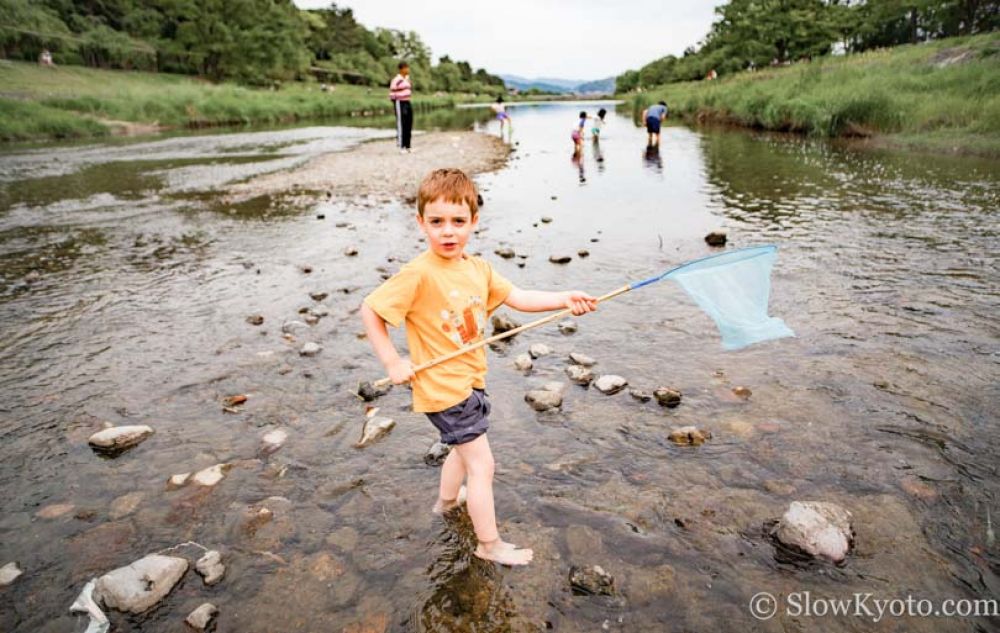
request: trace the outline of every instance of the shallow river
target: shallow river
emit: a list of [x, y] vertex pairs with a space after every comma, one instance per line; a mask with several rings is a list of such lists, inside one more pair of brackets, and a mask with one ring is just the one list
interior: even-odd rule
[[[474, 537], [467, 519], [432, 516], [438, 470], [422, 460], [437, 434], [399, 387], [376, 404], [398, 424], [388, 437], [366, 449], [355, 449], [365, 408], [351, 390], [383, 374], [361, 332], [357, 308], [364, 294], [421, 249], [410, 208], [396, 200], [331, 198], [305, 211], [276, 204], [225, 208], [210, 193], [221, 185], [391, 132], [367, 128], [315, 127], [5, 151], [0, 156], [0, 565], [16, 560], [26, 573], [0, 593], [0, 632], [82, 632], [86, 621], [67, 610], [87, 580], [152, 553], [190, 541], [223, 552], [228, 571], [222, 583], [206, 588], [192, 569], [160, 605], [139, 617], [112, 613], [113, 631], [179, 631], [188, 612], [207, 600], [220, 607], [217, 631], [979, 631], [1000, 630], [1000, 617], [811, 616], [784, 611], [789, 597], [900, 599], [996, 599], [1000, 593], [1000, 547], [987, 537], [988, 519], [1000, 523], [998, 217], [1000, 170], [996, 161], [856, 149], [800, 139], [666, 126], [659, 153], [645, 150], [645, 133], [612, 107], [599, 147], [586, 141], [582, 160], [573, 160], [569, 134], [580, 108], [595, 113], [595, 103], [513, 107], [515, 152], [507, 168], [478, 178], [485, 200], [479, 234], [470, 244], [520, 287], [604, 292], [713, 251], [701, 238], [716, 226], [728, 230], [728, 249], [767, 243], [779, 245], [770, 306], [798, 336], [724, 353], [712, 322], [670, 281], [604, 303], [569, 336], [552, 327], [530, 331], [489, 356], [497, 506], [503, 535], [537, 552], [528, 569], [495, 568], [470, 556]], [[853, 512], [857, 544], [842, 566], [789, 560], [767, 537], [767, 526], [795, 500], [832, 501]], [[674, 410], [569, 384], [560, 413], [534, 413], [522, 398], [531, 386], [561, 379], [571, 350], [597, 358], [596, 372], [618, 374], [646, 392], [667, 384], [684, 392]], [[86, 441], [103, 423], [151, 425], [156, 435], [114, 459], [97, 455]], [[597, 564], [615, 577], [618, 597], [572, 595], [569, 568]], [[167, 477], [221, 463], [233, 465], [217, 487], [167, 490]], [[281, 332], [322, 291], [329, 314], [290, 342]], [[667, 432], [686, 423], [710, 430], [714, 438], [698, 448], [672, 445]], [[527, 376], [514, 369], [512, 359], [538, 341], [553, 348]], [[776, 595], [781, 608], [772, 620], [756, 620], [747, 605], [758, 591]], [[290, 432], [287, 444], [273, 456], [258, 455], [259, 436], [278, 426]], [[497, 134], [496, 123], [459, 111], [456, 122]], [[222, 399], [248, 393], [237, 413], [223, 412]], [[324, 346], [316, 358], [297, 354], [306, 340]], [[503, 245], [526, 257], [502, 260], [492, 252]], [[173, 551], [194, 561], [202, 550], [189, 544]], [[548, 263], [550, 253], [572, 253], [567, 265]], [[733, 396], [735, 385], [753, 390], [748, 401]]]

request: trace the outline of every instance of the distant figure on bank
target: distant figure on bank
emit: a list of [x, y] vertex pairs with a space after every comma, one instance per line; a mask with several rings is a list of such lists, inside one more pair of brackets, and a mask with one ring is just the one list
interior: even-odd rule
[[409, 66], [407, 62], [403, 61], [398, 64], [399, 73], [391, 80], [389, 88], [389, 96], [394, 105], [394, 110], [396, 119], [397, 145], [401, 153], [411, 153], [411, 137], [413, 121], [412, 107], [410, 102], [412, 87], [409, 77]]
[[709, 81], [717, 79], [717, 73], [715, 69], [711, 69], [707, 74], [705, 79]]
[[45, 66], [54, 66], [53, 59], [51, 53], [48, 49], [43, 49], [39, 57], [39, 64]]
[[579, 113], [579, 120], [577, 126], [571, 131], [571, 138], [574, 143], [574, 155], [578, 155], [582, 153], [583, 147], [583, 137], [588, 115], [584, 110]]
[[600, 108], [597, 113], [597, 117], [592, 120], [591, 128], [593, 143], [598, 143], [601, 131], [607, 111], [605, 108]]
[[496, 118], [499, 122], [500, 126], [500, 136], [503, 137], [505, 126], [506, 123], [509, 132], [512, 126], [510, 116], [506, 112], [503, 98], [502, 96], [498, 96], [495, 103], [491, 105], [491, 109], [495, 112]]
[[668, 110], [666, 103], [661, 100], [658, 104], [651, 106], [642, 112], [642, 118], [644, 119], [648, 135], [648, 146], [659, 146], [661, 122], [666, 118]]

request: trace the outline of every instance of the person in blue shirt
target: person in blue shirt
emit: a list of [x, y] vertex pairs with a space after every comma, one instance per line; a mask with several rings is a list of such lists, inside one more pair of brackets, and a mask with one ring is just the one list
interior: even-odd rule
[[668, 111], [667, 104], [663, 101], [659, 101], [658, 104], [651, 106], [643, 111], [642, 118], [645, 122], [648, 135], [648, 147], [659, 147], [661, 122], [666, 118]]

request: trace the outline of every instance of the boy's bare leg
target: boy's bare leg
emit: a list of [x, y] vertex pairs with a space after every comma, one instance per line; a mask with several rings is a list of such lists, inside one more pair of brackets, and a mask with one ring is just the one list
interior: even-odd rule
[[462, 459], [453, 447], [442, 466], [439, 490], [439, 497], [432, 511], [439, 514], [447, 512], [456, 507], [462, 502], [460, 495], [462, 484], [466, 476], [466, 469]]
[[474, 553], [479, 558], [509, 565], [526, 565], [532, 560], [533, 552], [529, 549], [521, 549], [512, 544], [501, 540], [497, 529], [492, 486], [494, 470], [494, 460], [485, 434], [468, 443], [457, 445], [453, 450], [462, 458], [468, 477], [467, 485], [468, 495], [467, 507], [479, 543]]

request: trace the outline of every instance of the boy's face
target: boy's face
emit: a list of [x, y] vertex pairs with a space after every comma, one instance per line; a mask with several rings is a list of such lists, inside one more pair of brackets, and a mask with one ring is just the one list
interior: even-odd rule
[[470, 209], [466, 203], [451, 203], [439, 198], [425, 205], [423, 216], [417, 215], [417, 222], [428, 241], [431, 250], [439, 256], [450, 259], [456, 259], [462, 256], [465, 246], [476, 227], [478, 222], [478, 216], [473, 217]]

